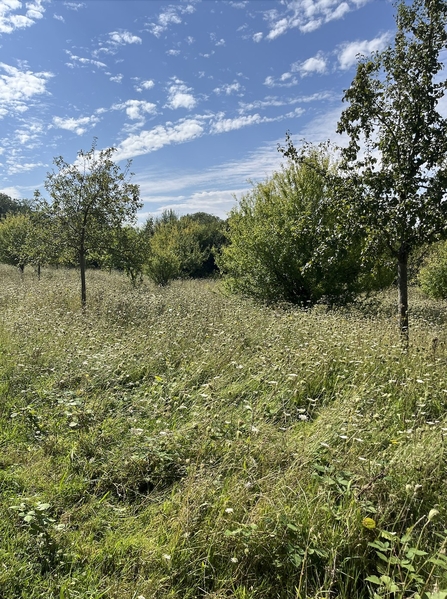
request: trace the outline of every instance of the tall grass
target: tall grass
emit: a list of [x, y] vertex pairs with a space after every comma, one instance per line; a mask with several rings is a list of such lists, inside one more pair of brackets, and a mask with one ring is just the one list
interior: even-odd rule
[[446, 452], [447, 360], [445, 304], [426, 301], [413, 289], [411, 348], [404, 352], [397, 336], [393, 296], [385, 294], [374, 303], [329, 312], [321, 305], [309, 311], [284, 306], [268, 308], [224, 294], [216, 282], [183, 281], [164, 289], [146, 285], [134, 290], [122, 275], [89, 272], [89, 305], [83, 313], [78, 302], [77, 274], [69, 271], [45, 271], [40, 282], [29, 272], [22, 280], [13, 268], [0, 267], [0, 596], [6, 599], [175, 598], [302, 599], [306, 598], [441, 597], [446, 588]]

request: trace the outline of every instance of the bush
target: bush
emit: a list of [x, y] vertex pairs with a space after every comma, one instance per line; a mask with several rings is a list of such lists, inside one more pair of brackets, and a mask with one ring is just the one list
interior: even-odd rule
[[268, 301], [286, 301], [299, 304], [311, 304], [323, 299], [330, 302], [344, 302], [354, 297], [357, 292], [384, 286], [390, 283], [389, 269], [365, 269], [362, 254], [362, 239], [357, 235], [350, 235], [335, 207], [333, 192], [327, 184], [328, 176], [336, 167], [326, 152], [312, 149], [304, 162], [292, 163], [266, 181], [255, 186], [252, 191], [242, 197], [237, 208], [232, 211], [228, 220], [229, 234], [229, 245], [224, 247], [218, 265], [226, 275], [226, 284], [230, 289]]
[[421, 288], [428, 296], [434, 299], [447, 299], [447, 242], [442, 242], [434, 246], [419, 273], [418, 279]]

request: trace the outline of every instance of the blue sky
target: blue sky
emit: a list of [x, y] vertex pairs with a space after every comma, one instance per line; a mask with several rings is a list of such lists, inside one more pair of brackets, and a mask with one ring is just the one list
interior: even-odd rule
[[88, 150], [96, 136], [99, 148], [116, 147], [115, 159], [124, 167], [126, 159], [132, 159], [133, 182], [139, 183], [144, 206], [139, 220], [170, 207], [180, 214], [204, 211], [224, 217], [252, 182], [262, 181], [281, 165], [281, 158], [276, 149], [289, 129], [297, 143], [303, 138], [315, 142], [331, 139], [337, 143], [336, 124], [342, 108], [342, 94], [355, 76], [356, 55], [383, 49], [394, 37], [394, 10], [389, 0], [160, 0], [31, 0], [0, 0], [0, 190], [16, 198], [32, 198], [35, 188], [41, 189], [55, 155], [73, 162], [79, 149]]

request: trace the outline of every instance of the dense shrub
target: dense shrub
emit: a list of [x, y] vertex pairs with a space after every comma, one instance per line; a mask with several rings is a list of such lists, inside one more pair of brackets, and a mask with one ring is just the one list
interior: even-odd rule
[[419, 273], [419, 283], [423, 291], [430, 297], [437, 299], [443, 299], [447, 298], [447, 242], [443, 242], [435, 245], [426, 260]]
[[237, 208], [232, 211], [228, 220], [229, 234], [229, 245], [224, 247], [219, 262], [220, 269], [226, 274], [226, 282], [229, 289], [269, 301], [285, 301], [304, 304], [314, 303], [324, 298], [331, 302], [348, 300], [358, 292], [388, 285], [391, 281], [392, 275], [385, 265], [374, 269], [370, 263], [365, 269], [365, 259], [362, 255], [362, 238], [346, 230], [342, 215], [338, 214], [333, 201], [333, 192], [327, 182], [329, 173], [336, 168], [328, 154], [313, 149], [306, 161], [298, 164], [292, 163], [266, 181], [255, 186], [252, 191], [242, 197]]

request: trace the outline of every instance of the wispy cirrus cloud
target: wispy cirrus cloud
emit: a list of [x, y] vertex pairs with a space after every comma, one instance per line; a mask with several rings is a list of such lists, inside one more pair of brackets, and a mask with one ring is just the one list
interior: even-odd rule
[[248, 103], [239, 102], [238, 114], [242, 114], [256, 110], [264, 110], [270, 108], [278, 108], [284, 106], [293, 106], [297, 104], [303, 104], [328, 100], [334, 100], [334, 94], [326, 91], [327, 92], [320, 92], [307, 96], [295, 96], [286, 98], [275, 96], [268, 96], [261, 100]]
[[8, 34], [18, 29], [22, 29], [32, 26], [35, 22], [43, 17], [45, 9], [43, 5], [43, 0], [35, 0], [30, 2], [26, 2], [24, 8], [22, 2], [18, 0], [2, 0], [0, 3], [0, 33]]

